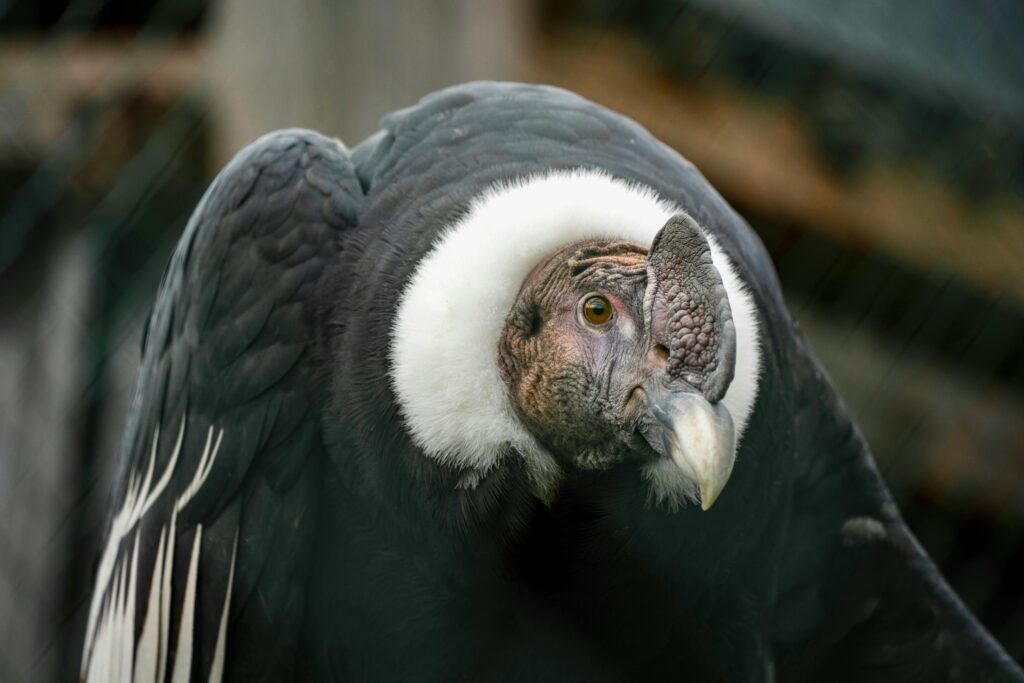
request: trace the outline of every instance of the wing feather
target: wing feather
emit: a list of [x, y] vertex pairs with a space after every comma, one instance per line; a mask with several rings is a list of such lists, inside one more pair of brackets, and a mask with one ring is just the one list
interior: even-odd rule
[[798, 342], [793, 366], [797, 374], [797, 434], [794, 490], [789, 532], [778, 578], [780, 608], [773, 635], [782, 677], [789, 680], [886, 681], [1024, 681], [1024, 675], [953, 592], [901, 518], [863, 440], [816, 359], [798, 332], [793, 330]]
[[294, 670], [294, 650], [286, 657], [275, 643], [294, 642], [300, 623], [292, 593], [303, 592], [316, 517], [322, 444], [319, 410], [325, 403], [314, 345], [320, 283], [336, 262], [346, 229], [353, 227], [362, 197], [348, 153], [338, 142], [308, 131], [288, 130], [266, 136], [242, 152], [215, 180], [197, 208], [168, 265], [144, 334], [143, 355], [135, 398], [126, 431], [117, 486], [90, 607], [80, 676], [87, 681], [151, 681], [237, 678], [226, 655], [235, 646], [252, 653], [249, 671], [268, 678]]

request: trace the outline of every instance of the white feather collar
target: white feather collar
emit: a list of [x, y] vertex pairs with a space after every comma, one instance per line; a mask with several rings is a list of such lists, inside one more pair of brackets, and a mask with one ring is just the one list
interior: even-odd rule
[[[498, 368], [497, 350], [505, 319], [527, 274], [540, 260], [565, 245], [588, 239], [622, 239], [648, 246], [668, 218], [683, 211], [658, 197], [652, 189], [612, 178], [602, 171], [579, 170], [547, 173], [494, 186], [475, 198], [464, 217], [443, 232], [430, 252], [423, 258], [401, 297], [391, 345], [392, 379], [402, 414], [416, 444], [437, 461], [485, 474], [510, 445], [525, 458], [534, 477], [540, 482], [557, 479], [558, 471], [551, 457], [527, 431], [514, 412]], [[731, 414], [740, 440], [757, 395], [760, 358], [755, 302], [717, 243], [709, 237], [713, 259], [728, 293], [737, 335], [737, 364], [735, 378], [723, 400]], [[655, 490], [667, 486], [664, 473], [648, 472]]]

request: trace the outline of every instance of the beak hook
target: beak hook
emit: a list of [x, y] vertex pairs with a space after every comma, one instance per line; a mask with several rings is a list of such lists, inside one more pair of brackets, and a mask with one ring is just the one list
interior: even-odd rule
[[714, 504], [730, 477], [735, 460], [735, 432], [731, 415], [721, 402], [709, 403], [699, 392], [688, 386], [679, 390], [669, 390], [659, 386], [644, 389], [648, 412], [653, 419], [641, 432], [650, 445], [662, 455], [670, 458], [698, 486], [702, 509], [707, 510]]

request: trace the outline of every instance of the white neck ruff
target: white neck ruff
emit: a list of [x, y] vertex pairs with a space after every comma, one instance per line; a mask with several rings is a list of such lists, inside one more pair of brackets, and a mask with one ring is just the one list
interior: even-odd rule
[[[486, 473], [511, 446], [525, 458], [534, 477], [545, 481], [557, 476], [557, 465], [517, 418], [498, 368], [498, 344], [506, 319], [523, 281], [536, 263], [565, 245], [589, 239], [621, 239], [648, 246], [669, 218], [684, 211], [658, 197], [652, 189], [612, 178], [602, 171], [580, 170], [547, 173], [497, 185], [478, 195], [463, 218], [447, 229], [420, 263], [402, 295], [394, 326], [391, 350], [392, 380], [404, 419], [415, 443], [430, 457], [442, 463]], [[737, 336], [737, 361], [735, 377], [722, 401], [731, 413], [739, 443], [757, 395], [760, 364], [757, 318], [754, 300], [715, 240], [708, 236], [713, 258], [728, 294]], [[648, 474], [657, 487], [659, 474]]]

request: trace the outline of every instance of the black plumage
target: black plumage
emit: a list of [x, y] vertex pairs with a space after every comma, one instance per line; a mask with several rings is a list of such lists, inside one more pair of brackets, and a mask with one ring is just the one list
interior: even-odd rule
[[[862, 440], [785, 307], [768, 255], [752, 231], [690, 164], [627, 119], [556, 88], [483, 83], [444, 90], [384, 119], [382, 131], [349, 152], [334, 140], [300, 129], [271, 134], [246, 149], [218, 176], [194, 214], [164, 276], [147, 328], [137, 394], [127, 428], [109, 535], [114, 542], [100, 566], [83, 671], [96, 680], [143, 669], [147, 660], [202, 680], [218, 672], [218, 646], [230, 680], [835, 680], [1024, 680], [1019, 670], [952, 594], [900, 519]], [[475, 198], [493, 184], [551, 170], [583, 167], [645, 185], [685, 209], [737, 265], [757, 306], [762, 352], [760, 393], [728, 486], [710, 511], [651, 506], [642, 478], [620, 468], [570, 475], [546, 504], [534, 496], [524, 464], [508, 454], [473, 487], [462, 486], [466, 471], [428, 459], [404, 428], [391, 380], [389, 350], [397, 302], [422, 258]], [[182, 630], [192, 563], [196, 565], [194, 627]], [[116, 522], [134, 493], [143, 503], [133, 524]], [[147, 641], [151, 586], [157, 586], [156, 637]], [[161, 565], [162, 538], [173, 541], [173, 560]], [[147, 508], [148, 499], [166, 470], [170, 478]], [[224, 604], [228, 603], [224, 643], [218, 644]], [[180, 507], [192, 481], [202, 482]]]

